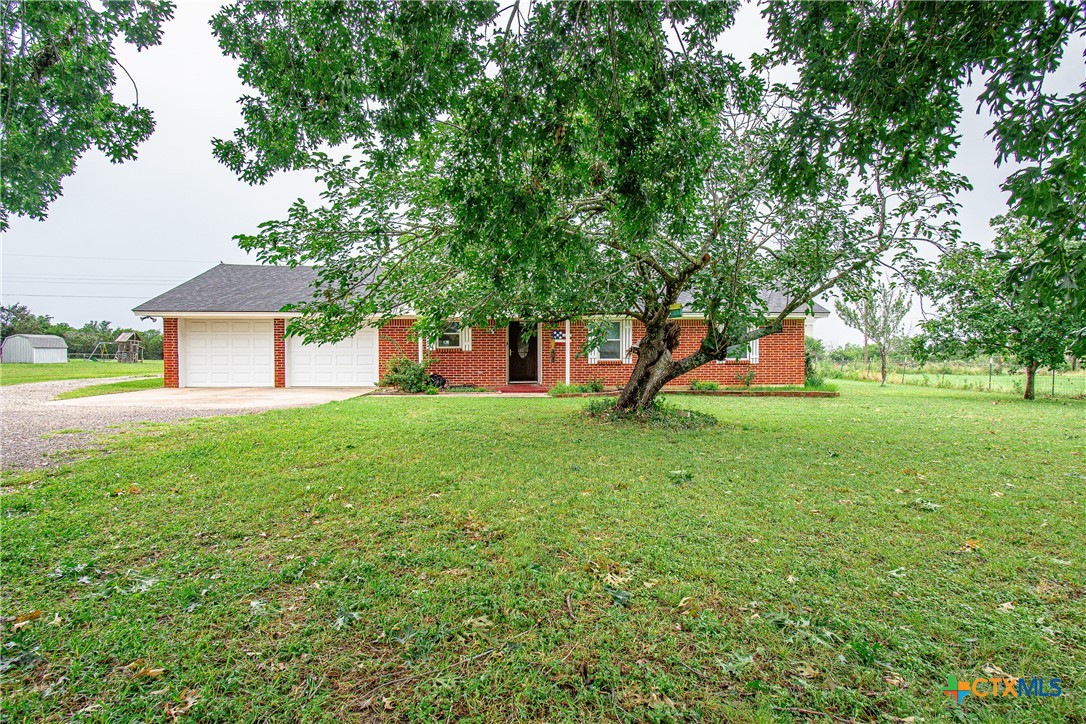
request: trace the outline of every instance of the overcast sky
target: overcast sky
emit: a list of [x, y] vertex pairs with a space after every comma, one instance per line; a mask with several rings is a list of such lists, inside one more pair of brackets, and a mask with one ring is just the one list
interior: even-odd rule
[[[316, 199], [316, 187], [304, 173], [280, 174], [264, 186], [248, 186], [212, 158], [211, 138], [228, 136], [241, 123], [236, 100], [246, 91], [236, 76], [236, 64], [222, 55], [206, 24], [221, 3], [180, 0], [174, 19], [165, 26], [163, 45], [138, 53], [127, 45], [118, 50], [119, 58], [138, 83], [140, 103], [155, 112], [156, 131], [140, 148], [138, 160], [115, 166], [95, 150], [87, 154], [64, 184], [64, 192], [43, 222], [14, 217], [2, 245], [2, 290], [4, 303], [23, 302], [35, 312], [78, 326], [90, 320], [107, 319], [121, 326], [149, 327], [130, 312], [131, 308], [222, 261], [230, 263], [254, 262], [231, 240], [235, 234], [254, 231], [259, 222], [280, 217], [295, 198]], [[993, 146], [985, 136], [990, 119], [974, 115], [976, 90], [970, 90], [964, 103], [966, 112], [960, 130], [963, 139], [954, 169], [968, 176], [975, 189], [961, 195], [959, 218], [965, 237], [982, 241], [991, 239], [988, 220], [1006, 209], [1006, 195], [998, 188], [1009, 169], [995, 169]], [[744, 58], [764, 47], [764, 26], [755, 7], [746, 6], [726, 39], [734, 56]], [[1050, 87], [1070, 91], [1086, 77], [1083, 38], [1078, 38]], [[835, 317], [816, 323], [815, 335], [835, 344], [860, 341], [861, 337]], [[123, 74], [117, 88], [118, 99], [130, 101], [132, 90]]]

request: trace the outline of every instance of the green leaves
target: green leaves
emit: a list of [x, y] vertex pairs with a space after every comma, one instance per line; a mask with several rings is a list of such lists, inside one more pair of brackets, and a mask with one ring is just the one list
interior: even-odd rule
[[9, 213], [39, 219], [45, 218], [49, 206], [61, 193], [61, 181], [74, 172], [77, 161], [93, 146], [118, 163], [135, 159], [138, 146], [151, 135], [155, 125], [150, 111], [137, 103], [127, 106], [113, 101], [113, 88], [116, 82], [114, 44], [122, 41], [143, 49], [160, 43], [162, 24], [173, 16], [173, 3], [168, 0], [112, 1], [100, 6], [84, 0], [46, 2], [13, 1], [6, 3], [3, 13], [4, 38], [0, 107], [3, 117], [0, 151], [5, 166], [0, 191], [0, 230], [7, 228]]

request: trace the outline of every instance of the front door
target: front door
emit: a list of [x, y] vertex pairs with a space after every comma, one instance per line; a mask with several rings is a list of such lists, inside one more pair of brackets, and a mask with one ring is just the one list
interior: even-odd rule
[[509, 382], [523, 382], [538, 383], [538, 335], [534, 335], [528, 340], [522, 339], [523, 326], [518, 322], [511, 322], [508, 328], [508, 374]]

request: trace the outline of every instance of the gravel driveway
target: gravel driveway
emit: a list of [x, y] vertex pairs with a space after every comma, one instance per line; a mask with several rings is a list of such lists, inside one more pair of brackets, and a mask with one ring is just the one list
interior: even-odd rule
[[[51, 467], [69, 461], [73, 456], [56, 454], [93, 447], [95, 436], [116, 426], [136, 422], [170, 422], [188, 418], [255, 413], [269, 408], [223, 409], [174, 408], [158, 405], [139, 407], [99, 407], [50, 404], [58, 393], [85, 386], [134, 378], [114, 378], [59, 381], [0, 386], [0, 466], [4, 471]], [[83, 432], [54, 434], [62, 430], [78, 430]]]

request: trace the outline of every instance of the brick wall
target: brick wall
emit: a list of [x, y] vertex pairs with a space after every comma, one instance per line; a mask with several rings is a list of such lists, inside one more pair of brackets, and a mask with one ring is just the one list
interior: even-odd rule
[[[744, 360], [719, 363], [712, 362], [672, 381], [672, 387], [688, 387], [693, 380], [704, 380], [732, 386], [740, 384], [739, 377], [751, 369], [755, 370], [754, 385], [802, 385], [804, 381], [804, 319], [785, 320], [782, 332], [762, 338], [759, 342], [759, 360], [756, 365]], [[448, 350], [428, 350], [428, 354], [435, 360], [430, 369], [446, 377], [452, 385], [472, 385], [484, 387], [498, 387], [507, 384], [507, 328], [472, 328], [472, 351]], [[620, 386], [626, 383], [633, 368], [633, 363], [601, 361], [593, 365], [576, 354], [586, 342], [587, 328], [583, 323], [571, 323], [570, 381], [575, 383], [598, 379], [607, 385]], [[380, 332], [380, 361], [382, 377], [391, 358], [405, 354], [415, 361], [418, 357], [418, 344], [410, 330], [413, 319], [397, 319], [386, 325]], [[564, 330], [564, 323], [552, 326], [544, 325], [539, 338], [541, 353], [541, 382], [548, 387], [565, 381], [565, 342], [552, 342], [552, 330]], [[697, 349], [704, 334], [704, 324], [699, 320], [680, 320], [681, 334], [676, 356], [686, 356]], [[634, 320], [632, 340], [636, 344], [644, 334], [643, 324]]]
[[164, 372], [164, 388], [179, 388], [178, 343], [178, 318], [163, 318], [163, 350]]
[[[506, 385], [507, 376], [507, 328], [488, 328], [476, 327], [471, 330], [472, 350], [423, 350], [433, 361], [430, 367], [431, 372], [443, 375], [451, 385], [469, 385], [492, 388]], [[418, 360], [418, 342], [411, 331], [412, 319], [396, 319], [388, 323], [379, 333], [380, 372], [383, 378], [391, 359], [404, 355], [413, 360]]]
[[286, 388], [285, 341], [285, 319], [281, 318], [277, 318], [273, 320], [273, 332], [274, 338], [273, 342], [274, 352], [274, 387], [279, 388]]

